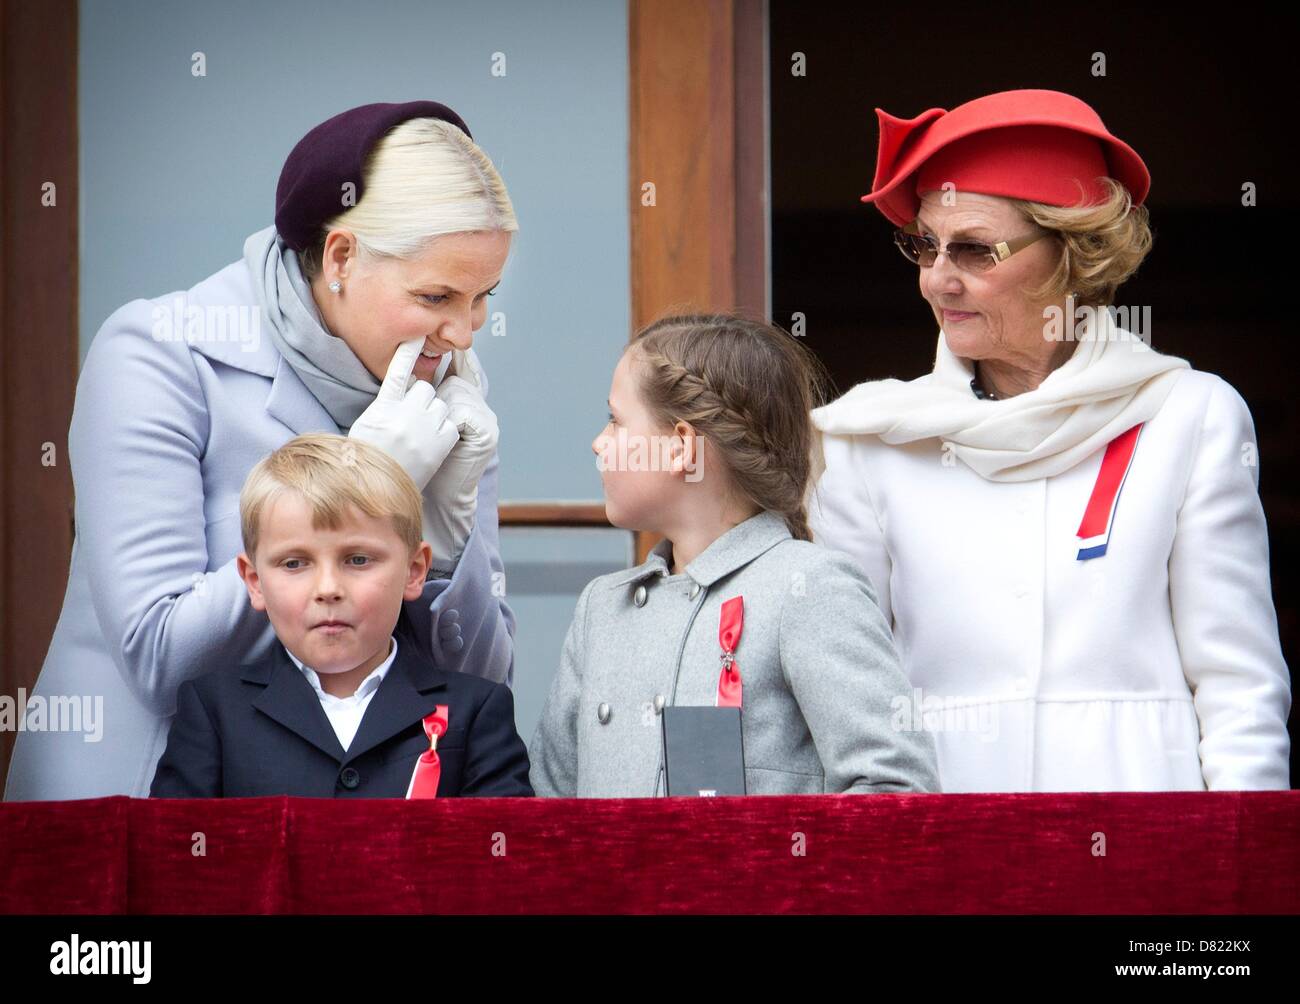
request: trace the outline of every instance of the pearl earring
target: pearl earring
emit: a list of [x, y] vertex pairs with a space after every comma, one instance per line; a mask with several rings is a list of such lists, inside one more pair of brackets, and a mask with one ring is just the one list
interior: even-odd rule
[[341, 282], [336, 280], [331, 282], [327, 285], [329, 289], [336, 294], [340, 292], [342, 287]]

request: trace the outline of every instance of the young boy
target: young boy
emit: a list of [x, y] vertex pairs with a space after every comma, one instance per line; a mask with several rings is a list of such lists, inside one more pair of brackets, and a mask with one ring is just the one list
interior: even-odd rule
[[178, 710], [153, 779], [151, 797], [243, 797], [279, 794], [315, 797], [406, 797], [419, 756], [430, 748], [423, 721], [440, 705], [447, 707], [446, 732], [436, 740], [440, 771], [436, 796], [532, 796], [526, 747], [515, 729], [512, 692], [503, 684], [435, 667], [402, 614], [402, 601], [419, 598], [432, 558], [430, 545], [422, 540], [421, 496], [405, 471], [383, 451], [358, 440], [327, 434], [298, 436], [256, 464], [239, 497], [244, 550], [236, 561], [254, 609], [266, 611], [277, 638], [267, 655], [183, 683], [178, 690]]

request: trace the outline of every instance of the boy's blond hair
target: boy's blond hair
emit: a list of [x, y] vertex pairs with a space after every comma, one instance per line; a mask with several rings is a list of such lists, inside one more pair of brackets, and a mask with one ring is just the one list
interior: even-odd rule
[[296, 492], [312, 508], [312, 524], [315, 529], [338, 529], [352, 507], [373, 518], [387, 518], [412, 554], [422, 541], [422, 501], [420, 492], [404, 469], [384, 451], [365, 442], [335, 434], [313, 433], [297, 436], [258, 462], [248, 474], [240, 495], [240, 514], [244, 548], [250, 560], [255, 560], [262, 514], [267, 506], [285, 492]]

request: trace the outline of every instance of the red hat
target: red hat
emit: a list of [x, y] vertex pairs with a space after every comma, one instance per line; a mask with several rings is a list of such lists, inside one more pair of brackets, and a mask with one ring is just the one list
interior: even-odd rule
[[899, 227], [916, 219], [921, 193], [952, 184], [956, 190], [1023, 199], [1058, 206], [1090, 205], [1103, 200], [1106, 193], [1098, 178], [1106, 175], [1124, 184], [1136, 206], [1144, 202], [1150, 186], [1149, 172], [1137, 152], [1108, 132], [1097, 113], [1084, 101], [1061, 92], [1037, 88], [999, 92], [975, 99], [950, 111], [935, 107], [910, 120], [899, 119], [876, 107], [880, 136], [876, 173], [870, 194], [862, 196]]

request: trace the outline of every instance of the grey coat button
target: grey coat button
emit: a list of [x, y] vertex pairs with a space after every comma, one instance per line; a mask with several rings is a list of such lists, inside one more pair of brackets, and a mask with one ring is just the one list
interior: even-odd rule
[[635, 591], [633, 599], [636, 607], [643, 607], [647, 600], [647, 591], [645, 585], [638, 585]]
[[601, 724], [607, 724], [611, 717], [611, 709], [608, 703], [603, 702], [598, 706], [597, 713], [597, 717]]
[[693, 599], [697, 597], [701, 589], [700, 583], [694, 583], [691, 588], [689, 594], [689, 598]]
[[339, 779], [342, 786], [350, 790], [357, 788], [360, 782], [360, 773], [351, 767], [346, 767], [340, 772]]
[[654, 700], [654, 707], [657, 714], [662, 712], [666, 702], [664, 696], [661, 694], [656, 694]]

